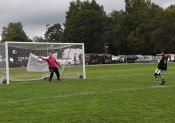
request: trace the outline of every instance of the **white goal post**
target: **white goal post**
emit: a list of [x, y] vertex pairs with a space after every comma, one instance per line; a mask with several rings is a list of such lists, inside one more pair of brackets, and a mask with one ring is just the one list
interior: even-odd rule
[[[86, 78], [85, 62], [85, 58], [84, 43], [57, 43], [37, 42], [18, 42], [6, 41], [4, 46], [5, 52], [4, 60], [3, 60], [6, 67], [1, 69], [5, 69], [4, 79], [5, 77], [6, 79], [6, 83], [9, 84], [11, 80], [12, 81], [23, 81], [23, 82], [31, 80], [47, 79], [48, 78], [50, 73], [48, 69], [47, 62], [44, 61], [38, 58], [40, 57], [37, 56], [47, 57], [48, 53], [52, 52], [54, 57], [55, 57], [62, 67], [59, 69], [61, 78]], [[73, 59], [74, 55], [77, 58], [76, 63]]]

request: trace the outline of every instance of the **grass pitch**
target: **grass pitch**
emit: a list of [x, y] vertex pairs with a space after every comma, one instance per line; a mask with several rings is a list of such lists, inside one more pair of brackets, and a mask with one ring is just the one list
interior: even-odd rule
[[175, 102], [175, 92], [174, 94], [175, 87], [174, 85], [175, 63], [168, 63], [168, 73], [162, 73], [167, 81], [167, 83], [163, 86], [154, 87], [154, 74], [157, 64], [134, 64], [110, 65], [88, 66], [86, 68], [87, 76], [87, 80], [79, 79], [64, 79], [60, 82], [54, 80], [50, 83], [46, 82], [46, 80], [23, 82], [13, 82], [9, 85], [0, 85], [0, 123], [175, 123], [175, 110], [174, 106]]

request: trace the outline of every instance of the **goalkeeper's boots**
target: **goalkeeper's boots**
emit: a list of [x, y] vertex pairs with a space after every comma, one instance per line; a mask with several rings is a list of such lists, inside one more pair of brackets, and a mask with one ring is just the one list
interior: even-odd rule
[[161, 85], [164, 85], [166, 81], [165, 79], [162, 79], [162, 81]]
[[49, 79], [48, 82], [51, 82]]
[[155, 82], [154, 86], [158, 86], [158, 82]]
[[61, 81], [59, 78], [58, 81]]

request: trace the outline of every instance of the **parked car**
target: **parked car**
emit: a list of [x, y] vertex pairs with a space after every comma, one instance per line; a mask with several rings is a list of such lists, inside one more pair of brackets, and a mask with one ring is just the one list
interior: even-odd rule
[[135, 55], [126, 55], [125, 58], [124, 62], [125, 61], [127, 63], [135, 63], [135, 60], [139, 59], [139, 57]]
[[88, 53], [90, 54], [85, 54], [85, 63], [86, 65], [93, 64], [98, 64], [99, 62], [98, 58], [98, 54], [92, 53]]
[[162, 54], [157, 54], [156, 56], [159, 60], [162, 56]]
[[145, 58], [149, 59], [150, 62], [158, 62], [158, 58], [156, 56], [150, 55], [144, 55], [144, 59]]
[[112, 55], [110, 54], [98, 54], [99, 65], [100, 64], [111, 64], [112, 62]]
[[158, 62], [158, 59], [154, 56], [144, 56], [134, 61], [137, 63], [151, 63], [156, 62], [154, 63]]
[[139, 58], [143, 58], [143, 55], [135, 55]]
[[148, 59], [152, 59], [156, 58], [156, 56], [150, 55], [144, 55], [143, 57]]
[[121, 57], [123, 64], [125, 61], [125, 55], [119, 55], [119, 57]]
[[[61, 65], [68, 65], [69, 66], [74, 65], [74, 61], [73, 57], [68, 58], [58, 59], [57, 60], [60, 64]], [[80, 63], [80, 61], [78, 59], [76, 62], [76, 65], [79, 65]]]
[[123, 61], [121, 57], [119, 56], [112, 56], [112, 63], [122, 63]]

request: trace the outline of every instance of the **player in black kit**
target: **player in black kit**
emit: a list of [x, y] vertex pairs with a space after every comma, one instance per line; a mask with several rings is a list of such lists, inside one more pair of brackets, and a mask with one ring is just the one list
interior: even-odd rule
[[159, 77], [163, 80], [162, 81], [161, 85], [164, 85], [166, 81], [163, 77], [162, 74], [162, 73], [164, 70], [167, 71], [167, 67], [168, 55], [167, 56], [166, 51], [164, 48], [161, 52], [162, 56], [159, 63], [154, 75], [155, 77], [155, 84], [153, 85], [157, 86], [158, 84], [158, 76], [161, 76]]

